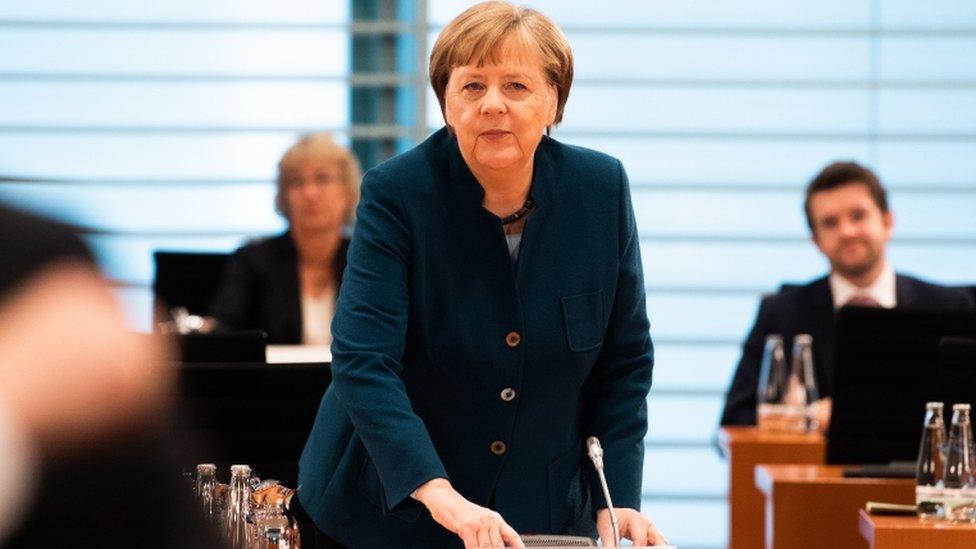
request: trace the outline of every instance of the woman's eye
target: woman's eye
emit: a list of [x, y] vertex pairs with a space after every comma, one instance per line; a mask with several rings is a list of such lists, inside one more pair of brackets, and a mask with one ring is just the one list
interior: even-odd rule
[[519, 82], [512, 82], [508, 84], [509, 88], [516, 91], [522, 91], [528, 88], [523, 84]]
[[473, 82], [466, 84], [464, 87], [465, 90], [474, 91], [479, 91], [483, 89], [483, 85], [477, 82]]

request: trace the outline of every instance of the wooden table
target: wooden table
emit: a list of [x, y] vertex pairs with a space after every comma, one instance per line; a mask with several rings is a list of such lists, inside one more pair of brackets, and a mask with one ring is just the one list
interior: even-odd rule
[[908, 504], [914, 504], [915, 479], [843, 478], [841, 466], [813, 465], [761, 465], [756, 468], [755, 483], [765, 497], [765, 549], [823, 549], [864, 548], [865, 544], [858, 531], [857, 512], [869, 501]]
[[867, 540], [870, 549], [971, 549], [976, 547], [976, 525], [966, 524], [955, 524], [938, 521], [923, 521], [915, 517], [870, 515], [863, 510], [859, 510], [858, 529], [862, 537]]
[[778, 435], [760, 432], [756, 427], [723, 427], [719, 433], [719, 444], [729, 463], [729, 549], [756, 549], [762, 547], [764, 538], [764, 497], [755, 486], [755, 467], [759, 464], [794, 463], [807, 464], [823, 464], [825, 457], [825, 441], [821, 434], [795, 435]]

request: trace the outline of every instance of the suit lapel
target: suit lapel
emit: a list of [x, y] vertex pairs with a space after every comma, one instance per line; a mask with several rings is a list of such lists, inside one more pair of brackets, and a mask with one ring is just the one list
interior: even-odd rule
[[896, 307], [901, 308], [913, 308], [917, 305], [915, 302], [916, 296], [911, 285], [910, 280], [900, 275], [896, 275]]

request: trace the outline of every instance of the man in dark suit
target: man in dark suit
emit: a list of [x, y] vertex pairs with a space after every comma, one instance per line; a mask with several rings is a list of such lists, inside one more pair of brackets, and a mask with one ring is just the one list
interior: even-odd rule
[[874, 172], [853, 162], [837, 162], [827, 166], [815, 177], [806, 190], [805, 211], [813, 241], [831, 264], [830, 274], [804, 285], [784, 285], [777, 293], [763, 297], [756, 321], [744, 345], [743, 353], [726, 396], [726, 403], [721, 419], [721, 425], [754, 425], [756, 421], [756, 401], [761, 361], [767, 335], [780, 334], [788, 344], [797, 333], [813, 335], [815, 372], [821, 397], [825, 397], [822, 420], [829, 420], [829, 400], [833, 387], [834, 333], [835, 311], [844, 306], [866, 306], [931, 310], [962, 310], [975, 308], [971, 290], [936, 285], [895, 272], [886, 259], [885, 248], [892, 235], [894, 219], [888, 207], [886, 192]]

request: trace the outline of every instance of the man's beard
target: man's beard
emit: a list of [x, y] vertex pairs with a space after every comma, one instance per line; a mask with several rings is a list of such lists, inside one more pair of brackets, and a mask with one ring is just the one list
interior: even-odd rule
[[867, 240], [859, 239], [858, 242], [862, 243], [867, 249], [866, 256], [861, 260], [852, 264], [832, 260], [831, 263], [833, 270], [846, 278], [858, 278], [873, 270], [881, 260], [882, 256], [881, 251], [873, 246]]

